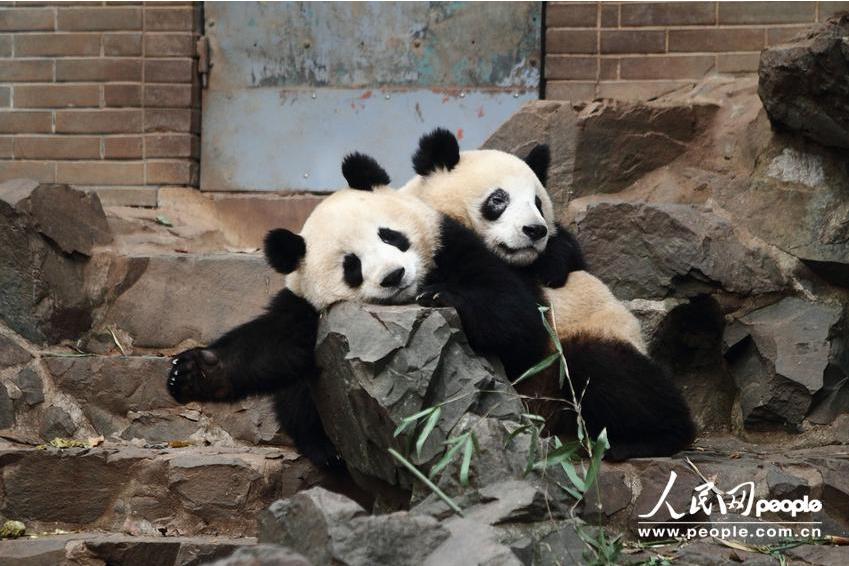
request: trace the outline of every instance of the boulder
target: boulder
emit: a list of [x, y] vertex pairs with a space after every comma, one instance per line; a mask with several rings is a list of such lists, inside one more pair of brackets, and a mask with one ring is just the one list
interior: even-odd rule
[[239, 548], [227, 558], [223, 558], [209, 564], [209, 566], [311, 566], [310, 562], [301, 555], [284, 546], [269, 544], [258, 544]]
[[432, 461], [445, 450], [444, 443], [465, 413], [486, 413], [493, 417], [517, 417], [524, 411], [498, 363], [475, 355], [462, 332], [459, 319], [454, 309], [426, 309], [415, 306], [394, 307], [340, 302], [320, 320], [316, 352], [322, 375], [312, 387], [313, 395], [328, 434], [341, 453], [349, 468], [364, 476], [379, 479], [386, 484], [410, 488], [410, 478], [399, 463], [387, 452], [390, 447], [407, 454], [407, 447], [419, 430], [412, 427], [396, 439], [392, 434], [404, 418], [444, 401], [440, 418], [421, 451], [421, 456], [411, 456], [416, 465]]
[[573, 198], [590, 194], [619, 192], [641, 176], [671, 162], [688, 149], [690, 145], [707, 127], [717, 108], [716, 104], [704, 103], [630, 102], [610, 100], [599, 100], [575, 106], [568, 102], [541, 101], [529, 103], [498, 129], [484, 144], [484, 148], [499, 149], [523, 156], [537, 143], [548, 143], [552, 153], [552, 164], [547, 187], [555, 203], [563, 206]]
[[33, 358], [27, 350], [20, 346], [10, 338], [6, 336], [0, 335], [0, 370], [7, 367], [14, 366], [26, 363]]
[[16, 332], [31, 341], [38, 343], [54, 343], [64, 339], [76, 339], [91, 326], [93, 309], [98, 305], [88, 294], [85, 283], [85, 270], [94, 247], [112, 240], [105, 216], [96, 195], [84, 193], [62, 185], [41, 185], [12, 181], [0, 185], [0, 262], [0, 319]]
[[687, 297], [720, 291], [746, 296], [783, 291], [788, 287], [788, 280], [779, 263], [766, 248], [745, 235], [729, 221], [708, 209], [689, 205], [615, 202], [597, 202], [575, 215], [575, 234], [590, 262], [591, 271], [604, 281], [619, 299], [663, 299], [669, 297]]
[[842, 379], [846, 378], [848, 368], [843, 366], [841, 356], [848, 344], [843, 328], [843, 307], [836, 305], [808, 301], [795, 297], [786, 297], [778, 302], [753, 311], [743, 316], [727, 327], [723, 338], [730, 370], [737, 385], [740, 408], [744, 426], [758, 428], [774, 423], [798, 426], [809, 412], [814, 396], [826, 385], [826, 376], [836, 374]]
[[777, 128], [793, 130], [823, 145], [849, 149], [849, 45], [846, 40], [849, 35], [849, 13], [833, 17], [810, 31], [807, 35], [786, 43], [770, 47], [762, 52], [758, 71], [759, 79], [758, 93], [771, 121]]

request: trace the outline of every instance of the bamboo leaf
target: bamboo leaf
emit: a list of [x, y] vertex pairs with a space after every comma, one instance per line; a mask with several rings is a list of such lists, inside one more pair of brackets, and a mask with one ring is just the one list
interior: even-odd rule
[[538, 445], [539, 441], [539, 429], [535, 427], [532, 427], [531, 439], [528, 454], [528, 460], [524, 474], [527, 475], [532, 470], [535, 463], [537, 452]]
[[453, 444], [449, 450], [447, 450], [440, 460], [431, 468], [429, 476], [432, 477], [443, 469], [452, 461], [453, 455], [457, 453], [463, 445], [463, 443], [456, 440], [458, 439], [462, 440], [464, 435], [459, 436], [454, 439], [449, 439], [445, 444]]
[[533, 376], [539, 373], [554, 363], [559, 358], [559, 354], [555, 353], [548, 356], [523, 373], [520, 377], [513, 382], [514, 386], [528, 378]]
[[425, 442], [437, 423], [441, 415], [442, 409], [437, 406], [435, 410], [431, 414], [426, 423], [416, 442], [416, 451], [417, 457], [421, 457], [421, 451]]
[[407, 417], [403, 418], [393, 433], [393, 437], [396, 437], [409, 427], [409, 426], [417, 421], [421, 418], [430, 414], [434, 411], [438, 409], [438, 407], [430, 407]]
[[466, 487], [469, 483], [469, 473], [471, 460], [474, 450], [474, 442], [470, 434], [469, 436], [464, 444], [464, 452], [460, 472], [460, 481], [462, 486]]
[[589, 489], [596, 480], [603, 456], [606, 450], [610, 448], [609, 442], [608, 442], [606, 429], [603, 429], [596, 440], [593, 444], [593, 456], [592, 461], [586, 475], [586, 488]]
[[458, 505], [437, 486], [399, 453], [393, 449], [388, 449], [389, 453], [430, 489], [434, 493], [439, 497], [455, 512], [462, 517], [463, 515], [462, 511]]

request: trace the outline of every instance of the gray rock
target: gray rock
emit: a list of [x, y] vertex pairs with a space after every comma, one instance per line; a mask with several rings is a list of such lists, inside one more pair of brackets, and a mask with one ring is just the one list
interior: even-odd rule
[[593, 273], [607, 283], [619, 299], [683, 297], [721, 290], [746, 296], [780, 291], [788, 286], [787, 279], [778, 263], [761, 247], [743, 237], [730, 222], [707, 210], [696, 206], [672, 204], [640, 204], [602, 202], [590, 206], [576, 216], [576, 235], [587, 257], [593, 258]]
[[258, 544], [237, 549], [231, 556], [209, 563], [209, 566], [310, 566], [310, 562], [301, 555], [286, 547], [272, 544]]
[[276, 502], [260, 517], [260, 542], [285, 545], [302, 554], [311, 562], [317, 564], [341, 563], [353, 566], [379, 564], [418, 565], [449, 536], [449, 532], [431, 517], [411, 515], [403, 511], [386, 515], [366, 515], [361, 506], [342, 496], [317, 487], [300, 493], [289, 499]]
[[61, 407], [53, 405], [46, 409], [43, 415], [40, 430], [40, 434], [43, 439], [48, 442], [56, 438], [60, 438], [64, 439], [73, 437], [77, 430], [78, 425], [67, 411]]
[[807, 480], [784, 472], [776, 468], [770, 468], [767, 474], [766, 480], [770, 498], [775, 499], [791, 499], [789, 500], [801, 499], [805, 496], [811, 494], [810, 486]]
[[26, 363], [32, 358], [32, 355], [26, 350], [18, 345], [8, 337], [0, 335], [0, 369]]
[[[445, 450], [443, 442], [465, 413], [487, 411], [487, 397], [499, 396], [501, 415], [520, 415], [522, 405], [508, 392], [509, 385], [497, 365], [474, 355], [460, 329], [460, 323], [455, 311], [447, 309], [425, 309], [413, 306], [395, 307], [341, 303], [331, 308], [320, 322], [316, 351], [319, 365], [325, 370], [313, 387], [313, 395], [327, 431], [349, 467], [364, 476], [376, 478], [391, 485], [410, 486], [409, 477], [387, 451], [390, 447], [407, 454], [407, 443], [418, 431], [411, 430], [395, 439], [392, 434], [403, 419], [425, 408], [450, 399], [443, 407], [440, 419], [424, 446], [420, 458], [413, 455], [414, 464], [428, 463]], [[504, 388], [506, 395], [481, 393], [497, 387]]]
[[42, 379], [38, 373], [31, 367], [26, 367], [19, 371], [17, 375], [13, 377], [13, 381], [22, 393], [22, 400], [29, 406], [33, 406], [43, 402], [45, 398], [44, 396]]
[[14, 426], [16, 418], [15, 413], [14, 403], [5, 384], [0, 381], [0, 429], [7, 429]]
[[811, 406], [813, 395], [824, 387], [827, 370], [844, 371], [831, 362], [846, 348], [846, 337], [835, 331], [843, 316], [843, 309], [839, 306], [820, 303], [814, 303], [795, 297], [787, 297], [778, 302], [747, 314], [729, 326], [725, 336], [729, 366], [739, 390], [739, 398], [744, 422], [748, 427], [771, 422], [799, 425]]
[[176, 347], [186, 340], [207, 344], [235, 326], [247, 321], [261, 313], [272, 297], [282, 286], [282, 280], [266, 264], [261, 256], [242, 254], [197, 255], [174, 255], [129, 258], [122, 280], [116, 284], [116, 296], [99, 322], [98, 329], [114, 325], [132, 337], [134, 347], [151, 348], [167, 348]]
[[773, 124], [780, 128], [796, 131], [824, 145], [849, 149], [849, 47], [845, 41], [849, 33], [849, 15], [845, 14], [830, 19], [825, 23], [811, 30], [806, 36], [784, 44], [770, 47], [762, 52], [759, 67], [759, 84], [758, 93]]
[[424, 566], [462, 565], [477, 566], [518, 566], [522, 563], [510, 547], [502, 542], [503, 534], [500, 530], [485, 524], [469, 519], [454, 517], [444, 522], [444, 527], [450, 533], [449, 537], [421, 562]]
[[670, 162], [687, 150], [691, 141], [705, 130], [717, 109], [717, 105], [702, 103], [631, 102], [602, 100], [574, 106], [568, 102], [539, 101], [528, 104], [497, 130], [484, 144], [484, 148], [498, 149], [524, 156], [538, 143], [548, 143], [552, 153], [552, 166], [547, 187], [557, 205], [565, 205], [572, 198], [591, 194], [619, 192], [643, 175]]

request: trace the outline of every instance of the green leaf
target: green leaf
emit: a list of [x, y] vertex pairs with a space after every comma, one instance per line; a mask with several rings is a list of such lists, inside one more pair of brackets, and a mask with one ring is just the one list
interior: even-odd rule
[[437, 406], [426, 422], [425, 425], [416, 442], [416, 451], [417, 457], [421, 457], [421, 451], [425, 442], [437, 423], [441, 415], [441, 407]]
[[573, 498], [578, 501], [582, 500], [583, 495], [574, 489], [559, 482], [556, 482], [558, 486], [565, 491]]
[[572, 483], [580, 494], [576, 499], [581, 500], [588, 487], [584, 480], [580, 478], [574, 465], [570, 462], [562, 462], [561, 466], [568, 478]]
[[464, 436], [470, 433], [464, 433], [466, 434], [446, 441], [446, 444], [453, 444], [450, 449], [445, 452], [442, 457], [430, 470], [430, 477], [432, 477], [446, 467], [451, 461], [454, 454], [458, 452], [463, 445], [462, 441]]
[[545, 418], [539, 415], [527, 413], [522, 413], [521, 416], [528, 420], [543, 423], [545, 423]]
[[543, 467], [547, 467], [567, 461], [571, 461], [572, 457], [580, 447], [579, 442], [571, 442], [566, 444], [562, 444], [547, 454], [546, 458], [539, 463]]
[[462, 486], [468, 486], [469, 482], [469, 472], [471, 460], [474, 450], [474, 442], [471, 435], [469, 436], [464, 444], [464, 452], [460, 472], [460, 481]]
[[533, 428], [532, 425], [526, 424], [518, 427], [516, 429], [509, 433], [507, 438], [505, 442], [505, 448], [509, 446], [513, 439], [518, 435], [529, 430], [531, 428]]
[[526, 371], [517, 379], [513, 383], [514, 386], [528, 378], [533, 376], [539, 373], [554, 363], [559, 358], [559, 354], [555, 353], [548, 356]]
[[535, 427], [532, 427], [531, 439], [528, 454], [528, 460], [524, 474], [527, 475], [534, 468], [536, 458], [539, 440], [539, 429]]
[[416, 477], [421, 481], [434, 493], [439, 497], [455, 512], [462, 517], [463, 515], [462, 511], [458, 505], [437, 486], [399, 453], [391, 448], [388, 450], [390, 454], [412, 473]]
[[409, 426], [417, 421], [421, 418], [430, 414], [434, 411], [438, 409], [438, 407], [430, 407], [407, 417], [403, 418], [393, 433], [393, 437], [396, 437], [409, 427]]
[[610, 448], [607, 436], [606, 428], [601, 431], [601, 432], [596, 440], [593, 444], [592, 452], [593, 456], [591, 463], [586, 475], [586, 488], [588, 489], [592, 486], [596, 479], [598, 474], [602, 459], [606, 450]]

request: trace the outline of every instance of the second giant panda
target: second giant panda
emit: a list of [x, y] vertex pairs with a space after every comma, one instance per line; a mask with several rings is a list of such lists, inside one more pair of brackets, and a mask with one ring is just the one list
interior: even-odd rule
[[427, 303], [438, 297], [441, 304], [455, 306], [472, 349], [500, 358], [509, 376], [515, 377], [544, 357], [550, 342], [535, 306], [540, 300], [537, 285], [490, 252], [474, 232], [422, 202], [381, 186], [390, 183], [387, 174], [369, 157], [354, 153], [343, 161], [343, 173], [351, 188], [341, 190], [325, 198], [311, 213], [299, 234], [282, 229], [272, 230], [265, 240], [265, 254], [272, 267], [286, 275], [286, 288], [276, 295], [264, 314], [228, 332], [207, 346], [187, 350], [174, 357], [166, 385], [176, 401], [234, 401], [257, 393], [278, 395], [278, 419], [301, 453], [320, 465], [330, 466], [339, 463], [337, 452], [327, 437], [309, 392], [308, 384], [318, 373], [314, 355], [319, 311], [341, 300], [397, 304], [411, 302], [417, 297]]
[[[686, 402], [660, 366], [648, 357], [639, 322], [599, 279], [588, 273], [579, 247], [573, 236], [554, 221], [553, 207], [545, 186], [550, 159], [547, 146], [536, 146], [525, 160], [498, 150], [460, 151], [456, 137], [447, 130], [437, 129], [421, 138], [412, 162], [417, 175], [399, 191], [421, 199], [443, 213], [475, 231], [492, 251], [514, 266], [515, 270], [535, 278], [544, 288], [546, 303], [551, 306], [555, 328], [562, 343], [569, 371], [579, 391], [588, 384], [581, 408], [591, 434], [595, 435], [606, 427], [611, 445], [608, 459], [670, 455], [690, 445], [696, 433]], [[542, 393], [549, 395], [553, 386], [548, 382]], [[524, 383], [522, 392], [534, 388]], [[574, 420], [560, 419], [562, 425]], [[557, 421], [550, 426], [558, 430]]]

